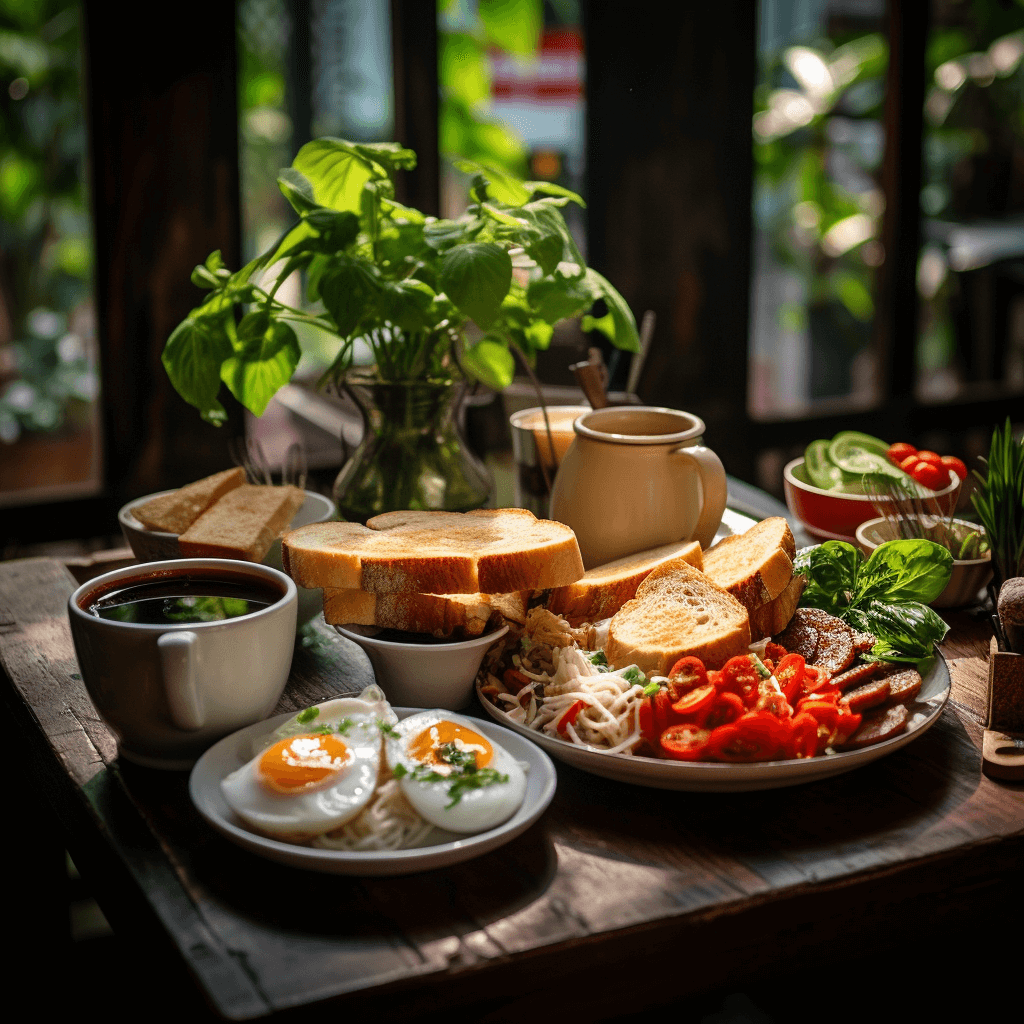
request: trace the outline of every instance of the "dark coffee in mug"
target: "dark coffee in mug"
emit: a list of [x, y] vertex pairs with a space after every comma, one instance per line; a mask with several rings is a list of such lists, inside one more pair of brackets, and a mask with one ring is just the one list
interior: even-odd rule
[[96, 617], [128, 623], [155, 625], [191, 624], [224, 620], [246, 615], [271, 606], [283, 597], [284, 593], [271, 582], [249, 575], [224, 571], [164, 572], [137, 579], [120, 580], [118, 584], [87, 595], [81, 606], [83, 610]]

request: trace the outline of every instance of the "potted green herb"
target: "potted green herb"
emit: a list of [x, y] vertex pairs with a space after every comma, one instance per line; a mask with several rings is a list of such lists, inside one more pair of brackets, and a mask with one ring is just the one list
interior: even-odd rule
[[[499, 390], [512, 382], [515, 352], [529, 362], [549, 344], [557, 321], [585, 314], [601, 299], [608, 310], [601, 318], [585, 317], [584, 329], [599, 329], [619, 348], [637, 352], [639, 344], [634, 317], [622, 297], [601, 274], [587, 267], [565, 223], [560, 207], [580, 197], [548, 182], [522, 182], [504, 172], [463, 160], [458, 167], [472, 176], [468, 209], [457, 220], [431, 218], [394, 200], [394, 173], [415, 166], [415, 154], [396, 143], [364, 144], [323, 137], [305, 145], [277, 180], [300, 219], [272, 247], [234, 274], [215, 251], [191, 278], [210, 294], [169, 337], [162, 360], [176, 390], [214, 424], [226, 416], [218, 397], [222, 382], [249, 411], [261, 416], [274, 392], [291, 379], [301, 356], [294, 324], [311, 324], [337, 337], [337, 354], [321, 380], [349, 390], [363, 410], [367, 428], [363, 443], [340, 473], [334, 495], [344, 515], [357, 520], [390, 508], [470, 508], [486, 501], [488, 483], [469, 469], [454, 421], [453, 402], [464, 382], [474, 379]], [[310, 308], [296, 308], [278, 297], [283, 282], [296, 271], [303, 272]], [[360, 342], [372, 351], [373, 366], [355, 366]]]
[[972, 503], [988, 537], [994, 565], [993, 587], [996, 594], [1003, 580], [1024, 574], [1024, 440], [1014, 442], [1010, 420], [1008, 416], [1003, 429], [994, 428], [984, 475], [975, 470], [978, 486], [971, 496]]

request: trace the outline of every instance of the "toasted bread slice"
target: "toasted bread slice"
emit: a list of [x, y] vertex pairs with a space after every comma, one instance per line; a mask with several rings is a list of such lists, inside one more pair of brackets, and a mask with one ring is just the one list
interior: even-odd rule
[[754, 641], [778, 634], [787, 626], [794, 614], [808, 580], [802, 575], [795, 575], [787, 586], [778, 597], [753, 611], [749, 612], [751, 635]]
[[237, 467], [210, 476], [182, 487], [172, 493], [160, 496], [132, 509], [132, 515], [148, 529], [178, 534], [184, 533], [204, 512], [229, 491], [245, 483], [245, 470]]
[[353, 588], [371, 593], [494, 594], [561, 586], [578, 580], [585, 572], [574, 532], [562, 523], [538, 519], [524, 509], [494, 509], [462, 513], [440, 512], [391, 512], [370, 519], [366, 527], [353, 523], [317, 523], [287, 533], [283, 540], [283, 564], [296, 583], [307, 588]]
[[635, 662], [647, 674], [666, 674], [679, 658], [692, 655], [701, 659], [708, 668], [720, 668], [730, 657], [746, 652], [751, 640], [748, 613], [741, 603], [681, 557], [656, 567], [638, 587], [636, 597], [624, 605], [611, 619], [605, 653], [610, 664], [617, 669]]
[[528, 592], [505, 594], [458, 594], [448, 595], [396, 593], [374, 594], [352, 589], [325, 589], [324, 594], [324, 617], [329, 624], [342, 625], [352, 623], [433, 635], [440, 638], [469, 638], [481, 635], [492, 620], [502, 618], [521, 623], [525, 621]]
[[664, 562], [680, 557], [696, 568], [702, 568], [701, 546], [695, 541], [671, 543], [626, 556], [588, 570], [578, 582], [551, 590], [546, 603], [550, 611], [563, 617], [573, 626], [586, 622], [597, 622], [611, 616], [636, 595], [637, 588], [652, 570]]
[[771, 517], [756, 524], [744, 533], [726, 537], [703, 553], [703, 570], [714, 583], [727, 590], [752, 613], [778, 597], [792, 580], [795, 551], [795, 541], [787, 521], [781, 517]]
[[294, 486], [267, 486], [242, 484], [222, 497], [179, 537], [179, 548], [183, 557], [220, 557], [259, 562], [265, 557], [274, 541], [288, 525], [305, 500], [304, 491]]

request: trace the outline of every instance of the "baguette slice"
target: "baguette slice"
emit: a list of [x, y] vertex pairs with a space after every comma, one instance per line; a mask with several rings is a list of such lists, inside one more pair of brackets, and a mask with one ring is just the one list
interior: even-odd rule
[[708, 668], [720, 668], [729, 658], [747, 651], [751, 639], [748, 613], [739, 601], [680, 557], [656, 567], [638, 587], [636, 597], [624, 605], [611, 619], [605, 653], [610, 664], [616, 669], [634, 663], [648, 674], [667, 674], [675, 662], [683, 656], [699, 657]]
[[358, 624], [432, 635], [439, 638], [469, 638], [481, 635], [491, 620], [499, 616], [520, 623], [525, 623], [527, 592], [504, 594], [458, 594], [448, 595], [396, 593], [374, 594], [352, 589], [325, 589], [324, 594], [324, 616], [327, 623], [337, 625]]
[[756, 524], [744, 533], [726, 537], [703, 553], [703, 570], [712, 581], [732, 594], [752, 613], [779, 596], [792, 580], [795, 551], [795, 541], [787, 521], [781, 517], [771, 517]]
[[155, 498], [132, 509], [132, 515], [147, 528], [181, 535], [208, 509], [229, 491], [245, 483], [245, 471], [240, 466], [210, 476], [182, 487], [172, 493]]
[[550, 611], [565, 618], [573, 627], [585, 622], [597, 622], [611, 616], [636, 595], [638, 587], [654, 568], [671, 559], [680, 557], [698, 569], [702, 568], [701, 546], [697, 541], [671, 543], [626, 556], [588, 570], [580, 580], [569, 585], [553, 589], [548, 596], [547, 605]]
[[757, 609], [749, 613], [751, 634], [753, 640], [771, 637], [783, 631], [793, 617], [807, 581], [803, 575], [795, 575], [789, 584], [778, 597]]
[[265, 557], [275, 539], [281, 535], [305, 500], [305, 492], [294, 486], [269, 486], [242, 484], [222, 497], [179, 537], [179, 548], [183, 557], [220, 557], [259, 562]]
[[562, 523], [536, 519], [531, 512], [521, 509], [495, 509], [466, 512], [390, 512], [370, 519], [366, 527], [346, 522], [316, 523], [287, 533], [283, 540], [283, 565], [298, 585], [308, 588], [351, 588], [373, 593], [494, 594], [561, 586], [578, 580], [585, 572], [574, 532]]

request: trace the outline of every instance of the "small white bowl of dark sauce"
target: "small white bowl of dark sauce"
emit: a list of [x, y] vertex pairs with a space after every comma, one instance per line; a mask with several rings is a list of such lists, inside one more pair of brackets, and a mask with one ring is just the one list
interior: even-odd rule
[[378, 683], [392, 705], [421, 708], [461, 709], [469, 705], [472, 699], [475, 678], [489, 648], [508, 632], [508, 625], [469, 640], [459, 641], [440, 640], [427, 634], [416, 634], [353, 624], [334, 627], [340, 635], [358, 644], [368, 655]]

